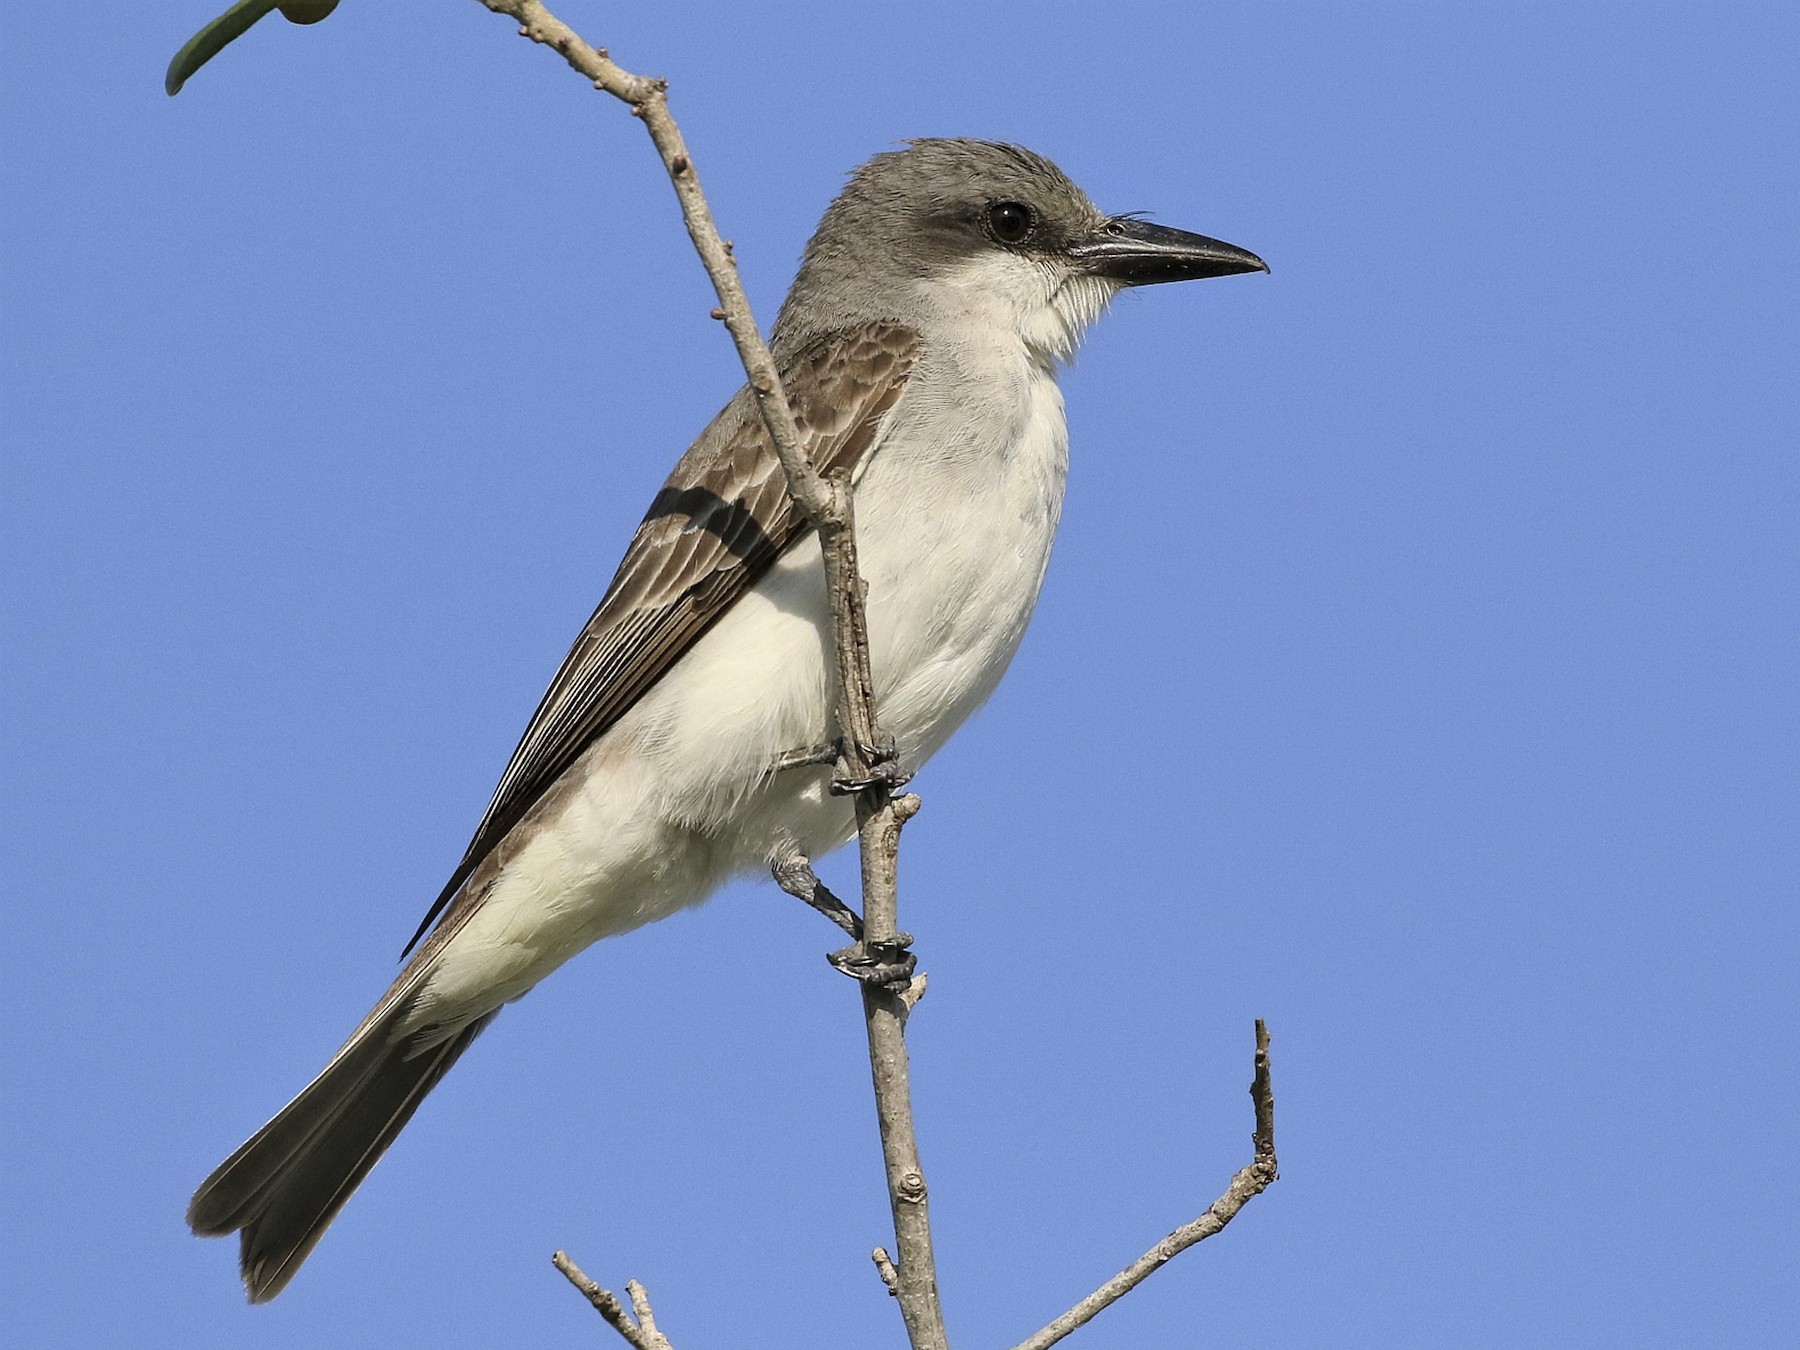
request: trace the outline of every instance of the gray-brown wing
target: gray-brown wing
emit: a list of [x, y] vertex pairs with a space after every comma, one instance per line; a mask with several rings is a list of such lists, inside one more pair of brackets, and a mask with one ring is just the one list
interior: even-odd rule
[[[410, 951], [485, 857], [594, 740], [615, 723], [674, 662], [809, 528], [787, 494], [785, 477], [747, 387], [728, 404], [681, 459], [636, 532], [609, 589], [555, 676], [515, 750], [465, 855], [406, 949]], [[918, 359], [918, 335], [896, 324], [874, 324], [816, 339], [784, 362], [781, 377], [809, 453], [822, 473], [861, 466]]]

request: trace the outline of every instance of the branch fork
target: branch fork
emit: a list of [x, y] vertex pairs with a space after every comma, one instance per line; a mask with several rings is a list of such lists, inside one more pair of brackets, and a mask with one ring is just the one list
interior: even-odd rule
[[672, 1344], [658, 1329], [647, 1291], [637, 1280], [628, 1282], [626, 1288], [631, 1307], [629, 1312], [616, 1296], [586, 1275], [565, 1252], [559, 1250], [552, 1255], [552, 1263], [626, 1341], [637, 1350], [673, 1350]]

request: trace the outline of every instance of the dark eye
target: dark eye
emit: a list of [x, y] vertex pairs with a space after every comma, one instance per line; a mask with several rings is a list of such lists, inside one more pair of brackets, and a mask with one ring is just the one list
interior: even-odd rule
[[989, 206], [987, 213], [987, 223], [996, 241], [1007, 244], [1020, 244], [1029, 237], [1036, 225], [1035, 213], [1028, 207], [1018, 202], [1000, 202]]

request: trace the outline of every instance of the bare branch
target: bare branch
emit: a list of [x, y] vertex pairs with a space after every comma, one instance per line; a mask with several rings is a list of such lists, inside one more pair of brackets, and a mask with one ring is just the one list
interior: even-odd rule
[[626, 1288], [632, 1309], [629, 1313], [616, 1296], [586, 1275], [565, 1252], [559, 1250], [552, 1255], [552, 1263], [584, 1296], [606, 1321], [636, 1350], [673, 1350], [673, 1346], [658, 1330], [647, 1292], [638, 1281], [628, 1281]]
[[[896, 1240], [895, 1283], [890, 1287], [899, 1303], [913, 1350], [947, 1350], [948, 1342], [938, 1293], [926, 1180], [920, 1161], [910, 1095], [909, 1066], [904, 1034], [911, 1005], [903, 995], [876, 984], [864, 983], [862, 993], [874, 1089]], [[917, 797], [893, 798], [881, 787], [858, 797], [864, 904], [864, 950], [874, 960], [891, 950], [899, 935], [895, 925], [897, 853], [901, 827], [919, 809]]]
[[781, 387], [775, 362], [757, 327], [727, 243], [720, 236], [680, 130], [668, 109], [666, 80], [630, 73], [612, 61], [606, 51], [589, 45], [538, 0], [480, 0], [487, 8], [518, 21], [520, 35], [553, 49], [598, 89], [623, 101], [643, 121], [675, 189], [688, 233], [721, 301], [717, 313], [732, 336], [762, 416], [787, 477], [791, 495], [811, 523], [822, 528], [833, 515], [831, 490], [806, 456], [794, 416]]
[[626, 1289], [647, 1350], [672, 1350], [671, 1343], [662, 1334], [656, 1324], [653, 1310], [645, 1287], [637, 1280], [628, 1280]]
[[[893, 796], [899, 779], [891, 745], [877, 723], [862, 586], [856, 564], [852, 499], [848, 477], [825, 480], [810, 463], [771, 354], [754, 321], [728, 244], [719, 236], [690, 154], [667, 105], [667, 82], [627, 72], [550, 13], [540, 0], [480, 0], [487, 8], [518, 21], [520, 35], [552, 48], [597, 88], [623, 100], [644, 123], [674, 187], [691, 238], [721, 301], [715, 313], [729, 329], [796, 504], [819, 534], [832, 609], [838, 682], [839, 778], [854, 794], [862, 860], [864, 910], [860, 965], [891, 968], [904, 951], [897, 924], [897, 849], [900, 827], [918, 808], [918, 798]], [[947, 1350], [926, 1205], [926, 1188], [913, 1128], [904, 1029], [908, 1005], [882, 985], [864, 980], [862, 990], [878, 1116], [896, 1231], [897, 1281], [894, 1287], [914, 1350]]]
[[1130, 1291], [1176, 1255], [1221, 1231], [1249, 1201], [1275, 1181], [1278, 1175], [1274, 1138], [1274, 1100], [1271, 1083], [1268, 1034], [1262, 1018], [1255, 1021], [1255, 1067], [1251, 1089], [1255, 1113], [1252, 1162], [1236, 1172], [1224, 1194], [1194, 1221], [1174, 1231], [1128, 1267], [1035, 1334], [1015, 1346], [1012, 1350], [1044, 1350], [1081, 1326]]

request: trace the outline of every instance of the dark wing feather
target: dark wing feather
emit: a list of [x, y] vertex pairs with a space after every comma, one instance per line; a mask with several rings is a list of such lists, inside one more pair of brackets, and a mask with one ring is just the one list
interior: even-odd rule
[[[682, 458], [640, 525], [605, 596], [554, 677], [498, 784], [491, 804], [455, 872], [407, 946], [409, 952], [488, 854], [595, 739], [609, 729], [702, 634], [809, 528], [787, 494], [784, 474], [747, 388], [730, 402]], [[918, 335], [896, 324], [873, 324], [816, 339], [784, 361], [781, 377], [812, 461], [824, 473], [861, 467], [919, 357]]]

